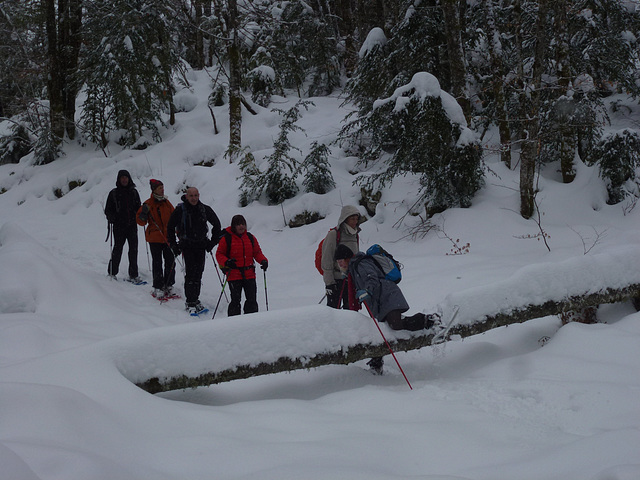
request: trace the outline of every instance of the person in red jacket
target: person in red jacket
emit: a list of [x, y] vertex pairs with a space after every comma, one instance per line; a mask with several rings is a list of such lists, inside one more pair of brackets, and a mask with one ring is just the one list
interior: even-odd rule
[[153, 295], [160, 298], [170, 295], [175, 281], [175, 258], [170, 248], [167, 236], [167, 225], [174, 208], [170, 201], [164, 196], [164, 186], [160, 180], [150, 179], [151, 196], [141, 206], [137, 211], [136, 222], [142, 226], [147, 225], [145, 236], [152, 257]]
[[228, 316], [240, 315], [241, 311], [241, 298], [243, 288], [245, 293], [244, 314], [258, 312], [256, 276], [254, 260], [258, 262], [265, 272], [268, 267], [268, 260], [264, 255], [256, 238], [247, 229], [245, 218], [241, 215], [235, 215], [232, 219], [231, 226], [224, 229], [216, 253], [216, 260], [227, 277], [231, 295], [231, 299], [228, 309]]

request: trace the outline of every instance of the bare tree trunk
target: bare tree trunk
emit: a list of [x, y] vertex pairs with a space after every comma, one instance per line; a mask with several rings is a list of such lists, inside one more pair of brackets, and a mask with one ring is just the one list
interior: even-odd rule
[[[65, 131], [69, 139], [74, 139], [76, 134], [75, 113], [77, 96], [81, 86], [79, 82], [75, 77], [78, 70], [79, 55], [82, 42], [81, 32], [82, 24], [82, 0], [66, 0], [64, 11], [59, 12], [60, 22], [60, 44], [61, 70], [63, 79], [62, 83], [64, 108]], [[60, 3], [60, 9], [62, 9], [62, 0]]]
[[569, 93], [572, 87], [572, 77], [569, 53], [569, 41], [567, 10], [569, 6], [566, 0], [557, 0], [554, 5], [555, 11], [554, 19], [555, 23], [555, 31], [558, 43], [557, 55], [558, 81], [561, 95], [565, 96], [563, 100], [559, 100], [556, 104], [559, 135], [561, 139], [560, 152], [560, 161], [563, 183], [571, 183], [575, 177], [574, 159], [577, 146], [577, 138], [575, 129], [571, 123], [575, 108], [574, 99]]
[[463, 110], [465, 116], [469, 121], [471, 116], [471, 111], [466, 80], [466, 66], [462, 42], [462, 37], [460, 17], [460, 4], [459, 0], [442, 0], [442, 4], [447, 42], [447, 48], [451, 81], [451, 92]]
[[228, 4], [229, 8], [229, 31], [231, 38], [231, 45], [229, 49], [229, 117], [230, 125], [229, 152], [229, 160], [231, 164], [237, 159], [242, 147], [241, 138], [242, 116], [241, 101], [241, 55], [238, 36], [237, 9], [237, 0], [229, 0]]
[[[207, 47], [206, 51], [204, 55], [204, 65], [209, 67], [213, 65], [213, 56], [212, 39], [210, 34], [204, 31], [203, 36], [203, 41], [207, 40]], [[211, 17], [212, 13], [212, 2], [209, 0], [205, 0], [203, 8], [203, 15], [207, 17]]]
[[502, 162], [509, 168], [511, 168], [511, 131], [504, 87], [506, 82], [502, 57], [501, 45], [496, 45], [498, 36], [495, 20], [494, 0], [486, 0], [488, 24], [487, 33], [491, 60], [494, 74], [494, 78], [492, 84], [496, 107], [497, 123], [499, 132], [501, 148], [500, 154]]
[[[532, 71], [532, 78], [527, 90], [522, 92], [522, 103], [529, 103], [524, 128], [526, 136], [523, 140], [520, 159], [520, 196], [521, 200], [520, 211], [523, 218], [528, 219], [533, 216], [535, 209], [535, 192], [534, 187], [535, 169], [539, 151], [539, 112], [542, 82], [543, 61], [547, 43], [545, 27], [549, 0], [540, 0], [539, 5], [535, 39], [536, 43], [535, 47]], [[530, 95], [527, 100], [527, 93]]]
[[342, 20], [338, 23], [340, 36], [344, 39], [345, 49], [345, 59], [344, 63], [347, 76], [351, 76], [352, 73], [356, 66], [358, 58], [358, 50], [354, 41], [354, 28], [355, 24], [354, 19], [354, 13], [355, 7], [352, 0], [336, 0], [336, 14]]
[[64, 136], [65, 125], [64, 116], [63, 78], [61, 70], [61, 60], [59, 52], [56, 7], [55, 0], [45, 0], [46, 26], [47, 37], [48, 77], [47, 87], [50, 106], [50, 115], [51, 131], [55, 141], [59, 143]]
[[204, 55], [204, 46], [202, 29], [203, 5], [203, 0], [194, 0], [195, 27], [195, 45], [196, 65], [194, 66], [196, 70], [202, 70], [205, 64]]
[[50, 114], [51, 130], [55, 142], [60, 143], [66, 133], [70, 139], [75, 138], [75, 101], [80, 87], [74, 76], [77, 71], [79, 54], [81, 43], [82, 9], [82, 0], [58, 0], [56, 9], [56, 0], [45, 0], [46, 26], [48, 48], [47, 52], [48, 62], [48, 82], [47, 87], [50, 105]]

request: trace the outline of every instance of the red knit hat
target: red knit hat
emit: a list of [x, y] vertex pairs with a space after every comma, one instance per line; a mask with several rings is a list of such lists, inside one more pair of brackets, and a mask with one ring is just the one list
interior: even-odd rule
[[149, 183], [150, 183], [150, 187], [152, 192], [156, 190], [155, 189], [163, 184], [164, 183], [159, 180], [153, 179], [151, 179]]

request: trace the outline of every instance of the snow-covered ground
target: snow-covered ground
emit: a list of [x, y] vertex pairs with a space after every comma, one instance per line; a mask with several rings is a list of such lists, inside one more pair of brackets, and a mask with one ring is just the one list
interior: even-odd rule
[[[164, 142], [142, 151], [121, 151], [110, 145], [109, 157], [89, 147], [69, 146], [65, 157], [47, 166], [33, 167], [26, 158], [18, 165], [0, 165], [0, 288], [0, 480], [297, 479], [637, 480], [640, 476], [640, 318], [630, 304], [601, 306], [598, 325], [562, 324], [557, 317], [547, 317], [491, 331], [483, 335], [396, 355], [414, 390], [388, 356], [383, 377], [370, 374], [364, 362], [265, 376], [192, 390], [149, 395], [131, 382], [150, 374], [196, 373], [241, 363], [320, 351], [324, 347], [378, 339], [379, 334], [369, 318], [360, 313], [335, 311], [318, 304], [325, 290], [312, 261], [317, 244], [336, 222], [341, 205], [359, 203], [359, 187], [352, 185], [355, 160], [332, 146], [331, 165], [338, 188], [326, 195], [302, 194], [274, 208], [256, 203], [238, 208], [239, 168], [221, 158], [228, 139], [225, 108], [215, 109], [220, 134], [215, 137], [206, 100], [210, 83], [205, 74], [191, 73], [192, 90], [179, 93], [179, 102], [189, 112], [179, 113], [177, 125], [163, 132]], [[404, 177], [385, 190], [375, 216], [362, 226], [361, 246], [380, 243], [404, 264], [402, 287], [413, 312], [460, 309], [458, 321], [468, 321], [492, 310], [640, 280], [640, 213], [628, 203], [606, 206], [606, 191], [596, 169], [579, 165], [575, 182], [564, 186], [554, 165], [546, 167], [540, 178], [538, 199], [550, 252], [536, 236], [541, 230], [536, 222], [519, 217], [518, 175], [488, 155], [487, 183], [470, 209], [451, 209], [433, 220], [442, 230], [411, 240], [408, 229], [420, 219], [408, 215], [398, 227], [396, 223], [412, 205], [416, 184]], [[149, 294], [151, 287], [111, 281], [106, 276], [109, 251], [103, 205], [120, 169], [129, 169], [143, 199], [150, 195], [149, 178], [162, 179], [169, 199], [176, 205], [184, 184], [199, 187], [202, 201], [212, 206], [226, 227], [234, 214], [242, 213], [271, 263], [265, 276], [258, 274], [260, 313], [227, 319], [225, 298], [214, 320], [187, 316], [180, 299], [161, 305]], [[307, 155], [311, 143], [334, 141], [345, 113], [339, 98], [317, 98], [298, 124], [307, 131], [293, 133], [290, 140]], [[268, 154], [278, 131], [279, 115], [261, 108], [257, 116], [244, 116], [243, 141], [259, 160]], [[207, 259], [201, 300], [213, 309], [221, 293], [212, 259]], [[293, 229], [284, 223], [306, 209], [327, 216], [315, 224]], [[616, 130], [640, 118], [638, 107], [612, 114]], [[142, 276], [151, 279], [141, 228], [138, 262]], [[278, 98], [274, 106], [283, 110], [295, 105], [295, 98]], [[83, 185], [69, 192], [69, 181], [82, 181]], [[212, 168], [195, 165], [215, 158]], [[454, 255], [467, 243], [468, 253]]]

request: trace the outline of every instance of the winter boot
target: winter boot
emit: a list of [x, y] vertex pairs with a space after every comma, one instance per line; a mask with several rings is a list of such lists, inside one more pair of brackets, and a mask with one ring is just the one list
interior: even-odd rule
[[429, 314], [425, 316], [424, 327], [426, 330], [431, 329], [435, 326], [440, 323], [440, 316], [437, 314]]
[[377, 375], [382, 375], [383, 373], [383, 366], [384, 362], [383, 357], [374, 357], [367, 362], [367, 364], [370, 368], [371, 372]]
[[196, 302], [187, 302], [186, 304], [186, 308], [187, 312], [191, 315], [197, 315], [202, 312], [206, 310], [206, 308], [198, 301]]
[[410, 331], [416, 331], [421, 330], [425, 328], [429, 328], [426, 321], [427, 319], [426, 315], [422, 313], [418, 313], [411, 316], [402, 318], [404, 323], [403, 328]]

